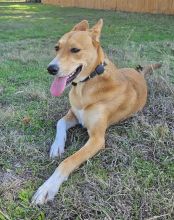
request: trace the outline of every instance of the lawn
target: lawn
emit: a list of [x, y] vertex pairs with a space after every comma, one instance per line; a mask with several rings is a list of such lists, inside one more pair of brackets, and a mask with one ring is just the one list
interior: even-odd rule
[[[70, 8], [66, 8], [37, 4], [0, 3], [0, 10], [0, 220], [27, 220], [86, 219], [103, 219], [107, 220], [114, 219], [118, 220], [173, 219], [174, 199], [173, 189], [174, 177], [174, 75], [174, 16], [138, 14]], [[147, 103], [144, 109], [133, 117], [127, 120], [109, 128], [106, 135], [106, 149], [91, 159], [70, 176], [68, 181], [64, 183], [54, 201], [41, 207], [33, 207], [30, 203], [32, 195], [36, 190], [52, 173], [58, 164], [66, 157], [79, 149], [87, 141], [87, 131], [78, 126], [68, 131], [67, 149], [63, 157], [53, 161], [49, 159], [48, 152], [55, 135], [55, 129], [56, 121], [66, 113], [69, 107], [68, 90], [59, 98], [51, 97], [49, 90], [53, 78], [47, 74], [46, 67], [54, 56], [54, 45], [60, 36], [71, 29], [73, 25], [83, 19], [88, 19], [90, 24], [94, 24], [101, 16], [104, 20], [104, 27], [101, 40], [104, 49], [116, 65], [120, 67], [134, 67], [139, 64], [143, 65], [160, 61], [164, 66], [148, 78], [149, 94]]]

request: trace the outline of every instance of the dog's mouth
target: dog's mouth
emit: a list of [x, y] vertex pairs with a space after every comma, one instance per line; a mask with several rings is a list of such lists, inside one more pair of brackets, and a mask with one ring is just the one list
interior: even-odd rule
[[71, 83], [78, 75], [82, 70], [83, 66], [81, 65], [79, 65], [72, 73], [67, 76], [63, 77], [55, 77], [55, 78], [51, 86], [50, 91], [53, 96], [60, 96], [66, 87], [68, 87]]
[[69, 86], [71, 83], [78, 75], [81, 71], [83, 66], [81, 64], [80, 66], [76, 68], [76, 70], [69, 75], [66, 82], [66, 86]]

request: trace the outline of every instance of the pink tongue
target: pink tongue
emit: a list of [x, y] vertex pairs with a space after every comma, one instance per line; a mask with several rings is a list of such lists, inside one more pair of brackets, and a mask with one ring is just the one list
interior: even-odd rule
[[55, 78], [51, 86], [50, 91], [53, 97], [54, 96], [60, 96], [64, 90], [65, 88], [66, 82], [68, 77], [61, 77], [59, 78]]

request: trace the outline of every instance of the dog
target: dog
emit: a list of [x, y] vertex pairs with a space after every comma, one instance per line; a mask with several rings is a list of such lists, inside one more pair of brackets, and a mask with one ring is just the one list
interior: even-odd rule
[[51, 176], [36, 192], [32, 199], [33, 204], [41, 205], [54, 198], [63, 182], [67, 180], [68, 176], [83, 163], [99, 152], [105, 145], [105, 134], [107, 127], [129, 117], [143, 108], [147, 99], [147, 87], [144, 75], [151, 72], [155, 69], [159, 68], [162, 64], [156, 64], [148, 66], [144, 68], [140, 66], [136, 69], [130, 68], [124, 68], [118, 69], [108, 58], [104, 53], [100, 43], [100, 36], [103, 25], [103, 21], [101, 18], [90, 30], [88, 21], [84, 20], [74, 26], [72, 30], [61, 37], [55, 47], [56, 53], [56, 57], [52, 60], [47, 69], [50, 74], [55, 75], [50, 91], [53, 96], [60, 96], [63, 92], [65, 88], [72, 84], [69, 96], [71, 107], [67, 114], [57, 122], [57, 128], [55, 140], [51, 147], [50, 153], [50, 157], [54, 158], [64, 153], [66, 137], [66, 131], [75, 125], [80, 124], [87, 129], [89, 136], [87, 143], [78, 151], [61, 162], [55, 171]]

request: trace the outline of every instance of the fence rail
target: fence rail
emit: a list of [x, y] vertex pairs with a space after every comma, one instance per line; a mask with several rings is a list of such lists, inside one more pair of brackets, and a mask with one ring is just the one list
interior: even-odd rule
[[73, 7], [90, 8], [101, 9], [116, 10], [120, 11], [137, 12], [157, 13], [172, 14], [174, 14], [174, 0], [42, 0], [42, 3], [47, 4], [51, 4], [58, 5], [66, 7]]

